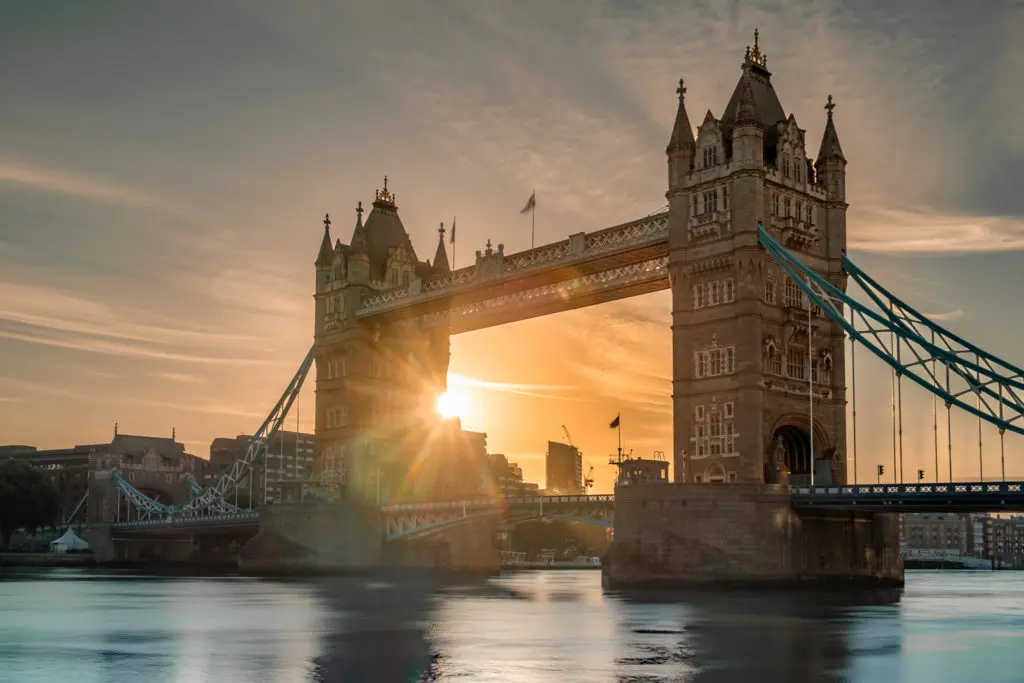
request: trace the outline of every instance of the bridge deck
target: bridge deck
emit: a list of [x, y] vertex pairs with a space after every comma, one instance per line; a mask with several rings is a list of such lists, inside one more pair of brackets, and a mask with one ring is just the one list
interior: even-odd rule
[[791, 487], [794, 508], [852, 509], [891, 512], [975, 512], [1024, 511], [1024, 482], [955, 482], [951, 483], [888, 484], [811, 487]]

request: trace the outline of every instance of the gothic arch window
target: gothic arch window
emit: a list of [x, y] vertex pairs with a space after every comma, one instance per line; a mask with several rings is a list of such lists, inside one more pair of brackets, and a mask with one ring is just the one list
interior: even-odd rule
[[790, 178], [791, 176], [790, 159], [788, 155], [784, 154], [782, 160], [783, 174], [785, 178]]
[[706, 469], [703, 477], [703, 481], [709, 483], [722, 483], [726, 482], [726, 474], [723, 468], [719, 465], [715, 464]]
[[794, 178], [797, 182], [801, 182], [801, 165], [799, 161], [800, 160], [796, 160], [794, 164], [793, 169]]

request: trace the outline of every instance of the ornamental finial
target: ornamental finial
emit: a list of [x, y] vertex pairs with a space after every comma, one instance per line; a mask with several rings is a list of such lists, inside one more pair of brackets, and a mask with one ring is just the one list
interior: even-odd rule
[[329, 213], [325, 213], [325, 216], [323, 220], [323, 224], [325, 228], [325, 232], [327, 229], [328, 231], [331, 224], [331, 220], [329, 216]]
[[687, 90], [684, 83], [684, 79], [680, 77], [678, 84], [677, 93], [681, 102], [684, 98], [685, 94]]
[[826, 109], [828, 118], [831, 119], [833, 116], [833, 111], [836, 106], [834, 102], [831, 94], [829, 94], [827, 98], [827, 102], [824, 108]]
[[441, 221], [440, 226], [438, 231], [441, 239], [443, 241], [445, 230], [443, 222], [442, 223]]
[[759, 30], [755, 28], [754, 35], [754, 44], [753, 49], [748, 45], [745, 55], [745, 63], [756, 65], [762, 68], [767, 68], [767, 55], [760, 50], [759, 43]]
[[385, 174], [383, 189], [377, 190], [375, 194], [375, 205], [382, 205], [391, 208], [396, 208], [395, 205], [396, 199], [394, 193], [388, 190], [388, 178]]

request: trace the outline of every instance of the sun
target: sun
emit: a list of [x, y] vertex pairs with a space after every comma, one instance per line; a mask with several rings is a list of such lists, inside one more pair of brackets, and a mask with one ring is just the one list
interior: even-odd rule
[[437, 397], [436, 404], [436, 410], [442, 417], [450, 419], [464, 416], [468, 402], [466, 395], [456, 389], [449, 389]]

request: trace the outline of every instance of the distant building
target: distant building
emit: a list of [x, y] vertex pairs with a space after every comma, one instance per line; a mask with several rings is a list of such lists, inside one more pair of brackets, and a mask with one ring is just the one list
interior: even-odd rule
[[512, 497], [535, 496], [540, 492], [538, 484], [530, 482], [524, 482], [522, 470], [517, 463], [510, 463], [503, 454], [489, 454], [490, 471], [493, 490], [504, 497]]
[[970, 537], [973, 525], [969, 523], [969, 515], [954, 513], [909, 513], [901, 516], [901, 548], [918, 550], [951, 550], [967, 555], [971, 548]]
[[[184, 445], [171, 438], [116, 434], [110, 443], [77, 445], [72, 448], [38, 450], [32, 447], [18, 446], [0, 446], [0, 456], [25, 461], [44, 472], [57, 489], [61, 521], [67, 517], [98, 478], [109, 478], [109, 472], [115, 470], [147, 496], [162, 502], [181, 502], [186, 495], [185, 476], [190, 476], [200, 482], [204, 478], [206, 461], [185, 451]], [[75, 521], [95, 521], [102, 518], [100, 507], [91, 494], [76, 516]]]
[[667, 460], [636, 458], [630, 458], [622, 462], [616, 485], [622, 485], [657, 482], [668, 483], [669, 479]]
[[[248, 504], [251, 478], [252, 502], [256, 504], [280, 499], [282, 482], [306, 480], [314, 475], [315, 439], [314, 434], [285, 431], [279, 431], [268, 445], [266, 459], [260, 458], [253, 463], [251, 477], [243, 479], [239, 484], [237, 494], [239, 501]], [[211, 442], [209, 466], [207, 472], [206, 485], [213, 485], [246, 453], [251, 439], [251, 435], [241, 435], [234, 437], [218, 437]], [[234, 501], [236, 491], [228, 495], [229, 503]]]
[[558, 442], [548, 441], [546, 457], [546, 482], [545, 487], [548, 492], [558, 492], [566, 494], [578, 494], [583, 493], [583, 482], [582, 453], [574, 446]]
[[1015, 515], [1008, 518], [988, 517], [984, 520], [987, 557], [994, 559], [999, 566], [1017, 568], [1024, 568], [1024, 516]]

